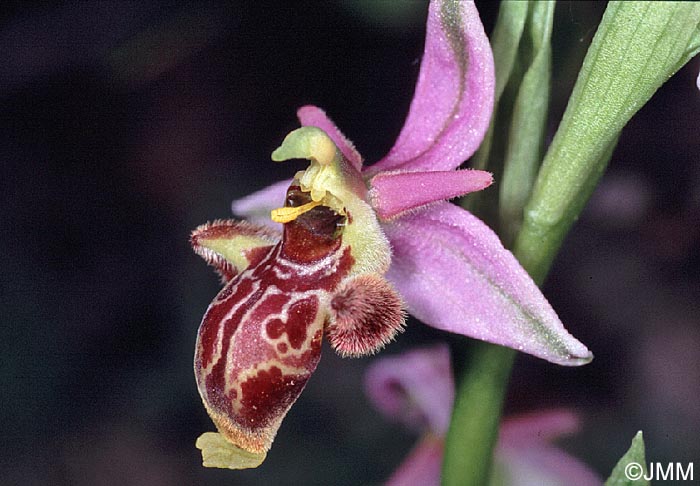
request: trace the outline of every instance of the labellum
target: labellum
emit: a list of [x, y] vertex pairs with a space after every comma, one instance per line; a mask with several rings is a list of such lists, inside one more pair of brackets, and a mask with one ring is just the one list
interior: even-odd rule
[[203, 452], [205, 466], [234, 468], [255, 467], [263, 461], [284, 416], [299, 396], [320, 360], [322, 336], [326, 333], [333, 348], [343, 356], [356, 356], [373, 353], [393, 338], [404, 322], [401, 298], [381, 275], [389, 264], [388, 246], [371, 209], [362, 199], [362, 191], [366, 191], [357, 171], [346, 161], [327, 135], [318, 128], [306, 127], [291, 133], [272, 159], [309, 158], [312, 166], [297, 175], [288, 190], [284, 206], [272, 212], [272, 219], [285, 225], [280, 239], [273, 231], [243, 221], [221, 220], [196, 228], [191, 239], [194, 250], [217, 269], [225, 284], [204, 315], [198, 334], [195, 358], [195, 375], [202, 400], [220, 435], [205, 434], [196, 442]]

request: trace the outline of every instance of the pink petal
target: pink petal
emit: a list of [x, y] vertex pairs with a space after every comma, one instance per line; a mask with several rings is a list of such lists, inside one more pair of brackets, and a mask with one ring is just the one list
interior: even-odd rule
[[388, 220], [404, 212], [433, 202], [452, 198], [483, 189], [492, 184], [493, 179], [490, 173], [477, 170], [464, 170], [460, 171], [401, 172], [382, 172], [371, 179], [369, 197], [372, 205], [381, 219]]
[[271, 211], [284, 205], [287, 190], [293, 180], [289, 179], [274, 183], [267, 187], [240, 199], [233, 201], [231, 206], [233, 214], [246, 219], [253, 223], [260, 224], [277, 229], [281, 229], [282, 225], [276, 223], [271, 220], [270, 215]]
[[366, 395], [377, 408], [391, 418], [418, 429], [425, 429], [434, 434], [442, 436], [447, 432], [454, 396], [454, 384], [450, 362], [450, 354], [447, 345], [439, 345], [431, 348], [415, 350], [398, 355], [375, 360], [368, 369], [365, 380]]
[[589, 362], [592, 358], [590, 351], [566, 331], [556, 314], [539, 289], [511, 253], [504, 248], [495, 233], [477, 218], [466, 211], [447, 202], [440, 203], [382, 225], [392, 245], [394, 254], [387, 277], [404, 297], [410, 312], [425, 323], [434, 327], [520, 350], [558, 364], [579, 365]]
[[442, 457], [443, 457], [443, 440], [431, 435], [425, 437], [409, 454], [403, 462], [394, 472], [384, 485], [386, 486], [439, 486], [440, 482]]
[[553, 485], [602, 486], [602, 480], [591, 470], [586, 465], [549, 442], [564, 435], [569, 435], [577, 430], [578, 422], [577, 418], [572, 412], [560, 410], [532, 414], [518, 418], [511, 418], [503, 421], [496, 453], [497, 466], [501, 467], [511, 480], [506, 483], [516, 486], [538, 486], [544, 484]]
[[361, 156], [352, 143], [345, 137], [331, 120], [327, 116], [323, 110], [313, 105], [307, 105], [297, 109], [297, 116], [302, 126], [314, 126], [323, 130], [334, 142], [349, 162], [360, 172], [363, 162]]
[[459, 17], [458, 22], [443, 14], [447, 1], [435, 1], [430, 3], [425, 49], [415, 92], [406, 122], [394, 146], [386, 157], [369, 169], [370, 173], [399, 168], [412, 171], [425, 170], [449, 170], [457, 167], [475, 152], [487, 131], [493, 106], [495, 78], [492, 52], [475, 6], [471, 1], [454, 2], [460, 7], [453, 9]]

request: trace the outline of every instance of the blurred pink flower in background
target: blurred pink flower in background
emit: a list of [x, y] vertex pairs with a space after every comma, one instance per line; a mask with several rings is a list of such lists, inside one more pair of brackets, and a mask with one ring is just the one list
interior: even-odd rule
[[[400, 422], [422, 434], [422, 438], [385, 484], [392, 486], [422, 486], [439, 485], [444, 439], [448, 429], [454, 396], [454, 383], [448, 346], [438, 345], [431, 348], [413, 350], [400, 355], [378, 359], [370, 365], [366, 375], [366, 392], [373, 405], [392, 420]], [[551, 410], [506, 419], [502, 424], [495, 452], [491, 485], [514, 486], [570, 485], [585, 486], [601, 486], [602, 480], [584, 464], [552, 444], [553, 440], [578, 431], [578, 418], [568, 410]]]

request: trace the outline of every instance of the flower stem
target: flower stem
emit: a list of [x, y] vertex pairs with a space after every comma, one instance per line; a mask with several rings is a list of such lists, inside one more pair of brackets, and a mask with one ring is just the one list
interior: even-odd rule
[[502, 406], [516, 352], [510, 349], [479, 341], [459, 342], [459, 350], [453, 350], [453, 356], [460, 356], [468, 358], [461, 367], [455, 363], [459, 370], [457, 392], [452, 419], [446, 442], [442, 479], [442, 485], [479, 486], [488, 484], [492, 461], [492, 451], [497, 439]]

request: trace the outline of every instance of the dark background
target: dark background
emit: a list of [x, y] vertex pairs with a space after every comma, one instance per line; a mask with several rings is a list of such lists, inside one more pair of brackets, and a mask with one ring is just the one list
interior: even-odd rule
[[[300, 166], [272, 164], [269, 155], [296, 123], [295, 108], [309, 102], [323, 107], [371, 163], [389, 150], [403, 123], [419, 68], [427, 4], [421, 1], [236, 2], [167, 4], [162, 2], [67, 2], [54, 6], [27, 4], [3, 6], [0, 28], [0, 312], [0, 444], [0, 485], [375, 484], [385, 479], [415, 442], [414, 434], [386, 421], [367, 403], [362, 390], [363, 371], [373, 358], [343, 361], [327, 349], [318, 370], [285, 421], [265, 464], [258, 470], [240, 472], [204, 469], [194, 439], [213, 427], [198, 397], [191, 365], [198, 322], [218, 288], [218, 278], [188, 247], [189, 230], [208, 220], [230, 216], [230, 201], [294, 173]], [[668, 82], [626, 127], [607, 174], [564, 246], [544, 290], [570, 331], [593, 350], [597, 358], [587, 367], [568, 369], [527, 356], [518, 357], [506, 408], [513, 413], [568, 405], [583, 413], [583, 430], [562, 445], [606, 476], [637, 430], [644, 429], [649, 460], [688, 462], [700, 459], [700, 259], [700, 139], [698, 135], [700, 96], [694, 81], [700, 66], [697, 58]], [[604, 6], [597, 3], [562, 3], [556, 8], [551, 129], [555, 129]], [[386, 354], [449, 338], [413, 320]], [[478, 4], [488, 33], [495, 19], [496, 5]]]

